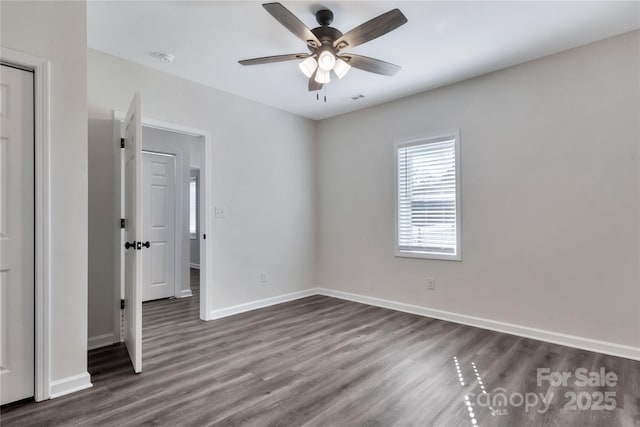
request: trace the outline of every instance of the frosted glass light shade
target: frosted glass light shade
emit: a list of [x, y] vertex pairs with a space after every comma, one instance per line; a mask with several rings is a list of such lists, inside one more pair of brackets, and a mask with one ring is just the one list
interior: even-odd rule
[[324, 70], [323, 69], [319, 67], [316, 72], [315, 82], [322, 84], [325, 84], [330, 82], [330, 71]]
[[320, 69], [327, 71], [331, 71], [335, 65], [336, 61], [336, 59], [334, 55], [330, 52], [325, 50], [319, 55], [318, 60], [318, 64]]
[[311, 77], [318, 66], [318, 64], [315, 58], [313, 57], [309, 57], [302, 61], [299, 65], [299, 67], [306, 77], [309, 78]]
[[347, 73], [350, 69], [351, 67], [348, 63], [343, 60], [338, 58], [334, 67], [333, 70], [336, 74], [339, 79], [343, 78]]

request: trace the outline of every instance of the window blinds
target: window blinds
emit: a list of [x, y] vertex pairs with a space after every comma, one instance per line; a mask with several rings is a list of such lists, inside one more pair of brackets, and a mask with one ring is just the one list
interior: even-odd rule
[[456, 255], [457, 249], [456, 160], [456, 142], [454, 137], [444, 137], [420, 143], [414, 143], [398, 147], [397, 159], [398, 181], [398, 250], [403, 251], [423, 252], [447, 255]]

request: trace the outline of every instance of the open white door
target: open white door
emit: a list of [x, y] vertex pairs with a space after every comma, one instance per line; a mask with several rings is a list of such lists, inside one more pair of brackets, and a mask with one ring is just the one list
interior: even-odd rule
[[138, 373], [142, 371], [142, 263], [141, 256], [142, 242], [141, 181], [142, 134], [141, 117], [141, 107], [140, 94], [135, 94], [125, 119], [125, 134], [124, 138], [125, 166], [125, 256], [125, 307], [124, 311], [125, 331], [125, 344], [131, 359], [135, 372]]

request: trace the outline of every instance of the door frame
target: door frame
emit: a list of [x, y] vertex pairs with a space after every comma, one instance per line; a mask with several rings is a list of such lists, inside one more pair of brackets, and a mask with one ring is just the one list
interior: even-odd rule
[[34, 269], [35, 275], [34, 310], [35, 316], [34, 329], [34, 355], [35, 359], [34, 372], [34, 397], [37, 402], [50, 398], [50, 345], [51, 341], [50, 320], [50, 300], [51, 278], [50, 274], [51, 240], [50, 236], [51, 222], [50, 185], [50, 147], [51, 143], [50, 94], [51, 79], [50, 74], [50, 62], [46, 59], [0, 46], [0, 61], [32, 71], [34, 75], [34, 114], [35, 174], [34, 180], [35, 224], [35, 262]]
[[[174, 219], [173, 223], [174, 231], [174, 279], [173, 296], [176, 298], [189, 297], [193, 295], [189, 290], [188, 294], [183, 295], [180, 285], [181, 273], [180, 267], [184, 249], [182, 243], [184, 237], [184, 233], [182, 229], [183, 215], [180, 202], [183, 197], [180, 176], [182, 172], [182, 168], [183, 154], [177, 150], [170, 150], [158, 151], [152, 148], [145, 149], [143, 145], [142, 154], [147, 153], [152, 154], [173, 156], [175, 164], [174, 169]], [[146, 127], [143, 123], [143, 128]], [[141, 190], [144, 194], [144, 189]]]
[[[204, 321], [211, 320], [211, 305], [209, 301], [210, 290], [209, 285], [208, 256], [213, 253], [211, 239], [203, 239], [202, 237], [207, 231], [213, 229], [212, 216], [206, 216], [207, 200], [212, 200], [213, 178], [213, 162], [211, 142], [211, 134], [209, 130], [191, 127], [141, 116], [142, 126], [162, 130], [203, 138], [204, 153], [205, 161], [204, 166], [201, 170], [200, 183], [201, 183], [199, 212], [200, 254], [200, 319]], [[119, 141], [120, 135], [120, 123], [125, 117], [125, 113], [113, 109], [114, 133]], [[117, 281], [116, 299], [114, 303], [115, 310], [115, 319], [118, 326], [117, 332], [120, 330], [120, 282]], [[120, 238], [116, 238], [117, 264], [120, 259], [121, 245]], [[120, 269], [118, 264], [117, 276], [120, 277]], [[117, 218], [120, 218], [120, 211], [118, 206]], [[116, 173], [116, 179], [120, 180], [120, 174]]]

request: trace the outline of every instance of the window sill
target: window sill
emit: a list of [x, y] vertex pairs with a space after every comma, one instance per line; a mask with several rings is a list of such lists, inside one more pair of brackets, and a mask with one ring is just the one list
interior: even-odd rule
[[396, 257], [400, 257], [415, 258], [436, 260], [455, 261], [462, 261], [461, 255], [459, 254], [452, 255], [427, 252], [415, 251], [396, 250], [395, 255]]

